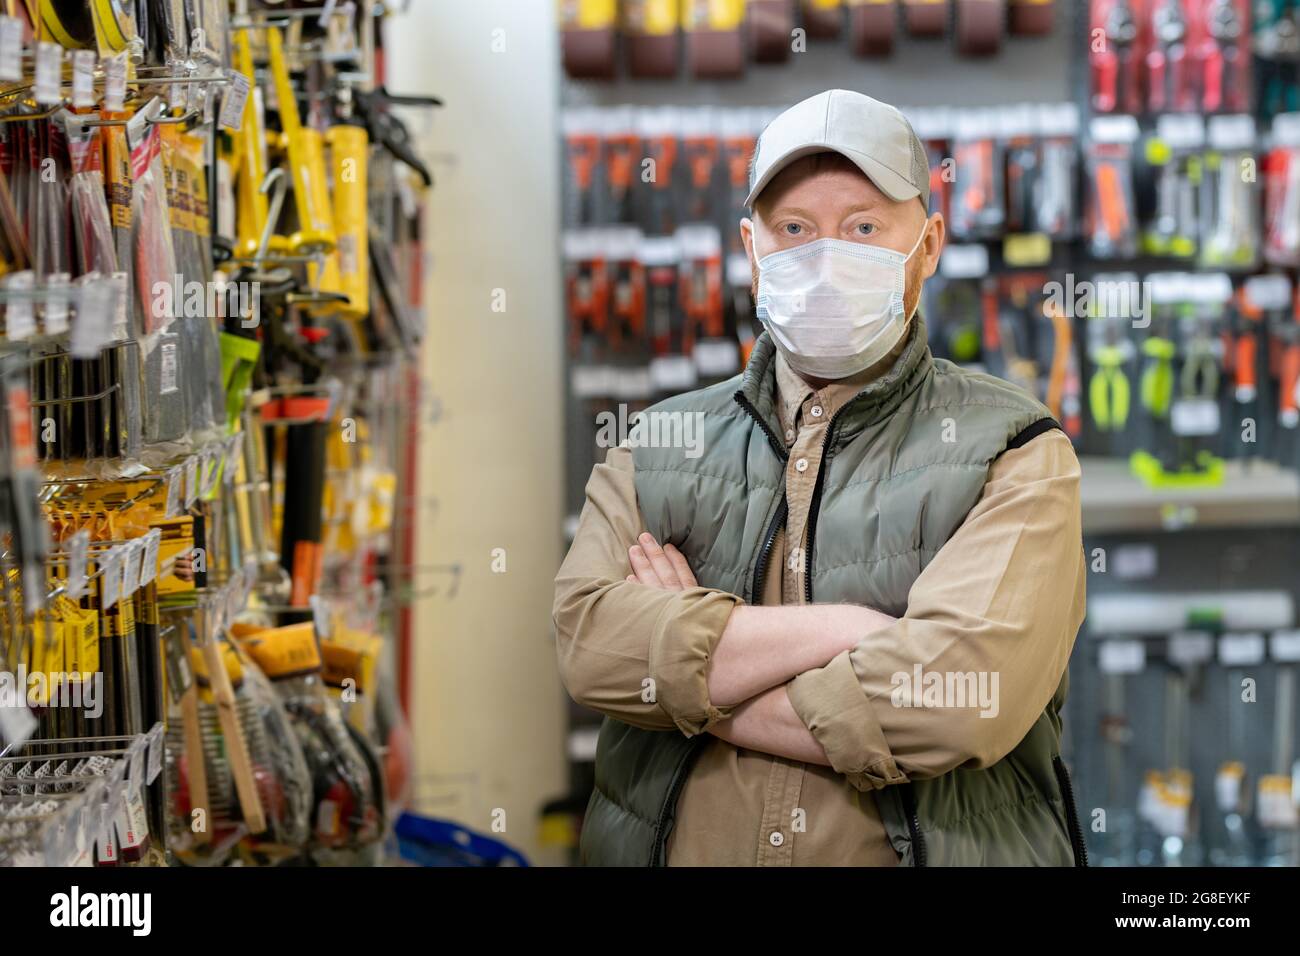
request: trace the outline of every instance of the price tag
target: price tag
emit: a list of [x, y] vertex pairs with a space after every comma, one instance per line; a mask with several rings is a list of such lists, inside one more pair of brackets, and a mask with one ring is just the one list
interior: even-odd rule
[[0, 15], [0, 81], [18, 81], [23, 79], [22, 60], [22, 48], [23, 26], [21, 21], [15, 17]]
[[1099, 667], [1105, 674], [1131, 674], [1141, 672], [1145, 665], [1145, 646], [1140, 640], [1107, 640], [1102, 642], [1099, 651]]
[[1219, 643], [1219, 661], [1221, 665], [1235, 667], [1256, 665], [1262, 663], [1265, 653], [1265, 641], [1262, 633], [1230, 633], [1221, 635]]
[[989, 259], [987, 247], [979, 244], [967, 244], [965, 245], [949, 245], [940, 260], [940, 271], [943, 276], [950, 279], [979, 278], [989, 273]]
[[63, 49], [59, 44], [48, 42], [40, 42], [36, 49], [34, 85], [33, 93], [35, 101], [41, 105], [53, 106], [62, 102], [61, 83]]
[[242, 116], [251, 87], [248, 76], [232, 69], [227, 75], [228, 79], [218, 120], [219, 125], [234, 131], [239, 131], [242, 125]]
[[148, 737], [148, 755], [145, 784], [150, 784], [154, 782], [161, 770], [164, 756], [164, 746], [163, 729], [161, 724], [156, 724], [151, 730]]
[[144, 539], [143, 557], [141, 561], [139, 585], [144, 588], [156, 578], [159, 565], [159, 552], [161, 533], [160, 529], [155, 528], [150, 530]]
[[1112, 561], [1112, 569], [1116, 576], [1123, 580], [1147, 579], [1155, 576], [1158, 565], [1156, 547], [1148, 544], [1129, 544], [1119, 546], [1115, 549]]
[[187, 509], [198, 500], [200, 490], [199, 485], [199, 459], [198, 455], [191, 455], [185, 464], [185, 505]]
[[204, 452], [202, 467], [201, 496], [206, 499], [211, 495], [217, 485], [217, 477], [221, 469], [223, 453], [223, 448], [214, 448]]
[[34, 274], [30, 271], [21, 271], [13, 274], [3, 281], [4, 289], [20, 293], [7, 303], [5, 314], [5, 324], [8, 338], [12, 341], [24, 340], [36, 333], [35, 314], [32, 300], [28, 294], [34, 287]]
[[1206, 632], [1184, 632], [1171, 635], [1167, 651], [1169, 660], [1173, 663], [1185, 666], [1206, 663], [1214, 658], [1214, 645], [1213, 636]]
[[90, 108], [95, 105], [94, 86], [94, 74], [96, 62], [96, 53], [91, 50], [77, 50], [72, 52], [72, 105], [77, 108]]
[[67, 592], [70, 598], [77, 601], [86, 593], [87, 563], [89, 538], [87, 530], [80, 530], [69, 539], [68, 546], [69, 560], [68, 558]]
[[1177, 435], [1185, 437], [1197, 437], [1217, 434], [1220, 429], [1220, 414], [1218, 404], [1214, 399], [1179, 399], [1171, 405], [1170, 418], [1171, 429]]
[[0, 706], [0, 734], [6, 746], [21, 745], [37, 730], [38, 722], [28, 709], [23, 701], [19, 699], [12, 702], [12, 705]]
[[1050, 237], [1044, 233], [1024, 233], [1005, 236], [1003, 243], [1003, 257], [1006, 265], [1018, 267], [1042, 265], [1051, 261], [1052, 249]]
[[104, 345], [113, 340], [114, 326], [114, 315], [119, 288], [114, 279], [88, 275], [76, 280], [76, 312], [71, 325], [70, 350], [75, 358], [95, 358]]
[[675, 356], [662, 356], [652, 359], [649, 366], [651, 384], [657, 389], [672, 392], [693, 388], [697, 382], [697, 371], [694, 363], [688, 356], [679, 355]]
[[111, 112], [122, 111], [125, 106], [127, 51], [103, 60], [105, 78], [104, 101], [103, 107], [105, 111]]
[[48, 294], [44, 310], [44, 330], [46, 335], [60, 335], [69, 329], [69, 308], [71, 293], [70, 287], [71, 277], [69, 273], [49, 273], [45, 280]]
[[739, 348], [737, 342], [727, 339], [708, 339], [699, 341], [694, 345], [693, 356], [700, 375], [705, 377], [730, 376], [739, 369]]
[[167, 490], [165, 508], [165, 516], [169, 518], [181, 516], [181, 488], [182, 474], [179, 466], [175, 466], [168, 470], [166, 474]]
[[122, 599], [129, 599], [139, 587], [140, 552], [144, 549], [135, 542], [121, 546], [122, 552], [118, 562], [121, 579], [120, 593]]
[[1300, 661], [1300, 630], [1286, 630], [1273, 633], [1270, 638], [1270, 655], [1274, 661], [1291, 663]]
[[100, 563], [102, 585], [101, 585], [103, 604], [105, 608], [110, 608], [117, 604], [121, 596], [121, 571], [118, 566], [121, 559], [116, 549], [112, 549], [102, 555]]

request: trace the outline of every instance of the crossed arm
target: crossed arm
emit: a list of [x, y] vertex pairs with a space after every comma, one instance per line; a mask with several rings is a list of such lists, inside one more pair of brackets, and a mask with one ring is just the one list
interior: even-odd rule
[[[868, 633], [892, 624], [895, 618], [869, 608], [855, 605], [817, 605], [776, 607], [736, 606], [731, 612], [710, 660], [706, 681], [710, 699], [717, 705], [734, 708], [730, 717], [708, 726], [707, 731], [733, 745], [811, 763], [830, 766], [826, 752], [797, 714], [787, 695], [786, 683], [803, 672], [822, 667], [841, 652], [852, 648]], [[699, 586], [685, 558], [671, 543], [661, 547], [651, 534], [643, 532], [628, 553], [633, 572], [625, 580], [666, 591], [682, 592]]]
[[[896, 620], [865, 607], [846, 605], [755, 607], [724, 591], [700, 587], [681, 554], [642, 537], [646, 527], [638, 507], [630, 452], [619, 447], [593, 473], [574, 543], [556, 578], [554, 613], [561, 678], [574, 700], [632, 726], [694, 735], [707, 732], [742, 748], [830, 766], [862, 790], [996, 763], [1020, 742], [1060, 687], [1084, 609], [1085, 564], [1081, 544], [1078, 464], [1067, 436], [1048, 432], [994, 462], [981, 498], [942, 549], [931, 559], [909, 591], [906, 614]], [[920, 666], [929, 675], [982, 675], [996, 681], [990, 706], [936, 707], [895, 699], [895, 678]]]

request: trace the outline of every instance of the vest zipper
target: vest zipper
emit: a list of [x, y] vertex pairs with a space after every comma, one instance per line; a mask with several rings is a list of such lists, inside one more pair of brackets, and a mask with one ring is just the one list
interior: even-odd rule
[[674, 775], [669, 791], [662, 806], [654, 829], [651, 858], [648, 865], [654, 867], [666, 865], [666, 830], [669, 814], [675, 808], [680, 792], [689, 774], [690, 768], [700, 754], [706, 735], [702, 734], [695, 738]]
[[778, 531], [785, 522], [788, 511], [788, 499], [783, 495], [768, 529], [755, 568], [753, 586], [751, 590], [751, 604], [761, 604], [766, 574]]
[[[761, 603], [767, 569], [778, 532], [785, 522], [788, 512], [788, 501], [783, 492], [781, 501], [767, 530], [755, 567], [751, 597], [751, 603]], [[759, 426], [782, 462], [788, 461], [788, 452], [780, 439], [741, 390], [734, 393], [734, 399]]]
[[912, 849], [913, 861], [913, 867], [926, 867], [926, 853], [924, 841], [919, 828], [919, 817], [916, 804], [914, 785], [910, 782], [900, 786], [900, 792]]
[[1087, 849], [1080, 825], [1071, 782], [1068, 771], [1061, 756], [1057, 755], [1052, 758], [1053, 766], [1064, 803], [1070, 840], [1076, 867], [1085, 867], [1089, 866]]
[[735, 400], [759, 426], [782, 461], [788, 460], [788, 452], [780, 438], [771, 428], [768, 423], [759, 413], [743, 392], [737, 391], [733, 396]]

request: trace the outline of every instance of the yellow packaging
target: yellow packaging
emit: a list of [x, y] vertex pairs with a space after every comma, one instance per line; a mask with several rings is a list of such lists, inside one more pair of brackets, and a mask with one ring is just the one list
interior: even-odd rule
[[270, 679], [279, 679], [311, 673], [321, 670], [322, 665], [321, 653], [311, 621], [264, 630], [240, 640], [242, 648]]

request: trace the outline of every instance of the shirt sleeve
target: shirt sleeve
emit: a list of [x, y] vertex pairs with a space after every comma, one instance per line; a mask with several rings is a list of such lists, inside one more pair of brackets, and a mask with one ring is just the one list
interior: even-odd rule
[[914, 582], [904, 616], [819, 668], [795, 677], [787, 691], [797, 713], [824, 748], [833, 767], [860, 790], [941, 775], [959, 767], [979, 769], [996, 763], [1019, 744], [1057, 691], [1084, 615], [1086, 563], [1081, 543], [1080, 468], [1068, 437], [1054, 430], [1006, 452], [994, 462], [980, 498], [963, 523]]
[[691, 737], [730, 715], [732, 707], [714, 707], [707, 690], [708, 663], [732, 611], [742, 599], [726, 592], [700, 587], [674, 593], [625, 580], [631, 569], [627, 552], [645, 526], [637, 504], [631, 451], [622, 447], [611, 449], [604, 464], [596, 464], [586, 488], [586, 499], [574, 540], [556, 578], [553, 612], [561, 681], [575, 701], [631, 725], [651, 730], [679, 730]]

